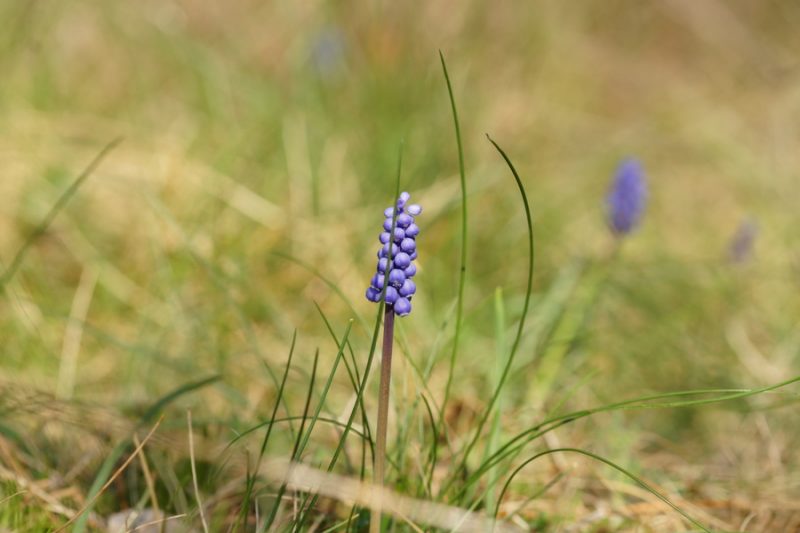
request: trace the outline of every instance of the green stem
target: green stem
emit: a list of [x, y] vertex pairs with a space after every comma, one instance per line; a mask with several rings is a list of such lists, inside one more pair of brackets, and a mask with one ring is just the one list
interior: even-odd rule
[[[386, 451], [386, 442], [391, 375], [391, 368], [394, 330], [394, 308], [386, 305], [384, 317], [384, 330], [382, 350], [382, 357], [380, 381], [376, 444], [374, 483], [379, 486], [383, 486], [385, 475]], [[379, 533], [381, 523], [380, 500], [378, 506], [374, 509], [370, 525], [370, 533]]]

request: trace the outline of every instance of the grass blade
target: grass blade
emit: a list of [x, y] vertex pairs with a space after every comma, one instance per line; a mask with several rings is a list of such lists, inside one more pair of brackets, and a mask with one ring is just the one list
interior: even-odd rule
[[555, 453], [567, 452], [576, 453], [583, 455], [610, 466], [631, 479], [681, 515], [687, 520], [707, 533], [712, 532], [702, 524], [669, 500], [669, 499], [643, 480], [623, 467], [607, 459], [588, 451], [580, 449], [566, 447], [547, 450], [536, 454], [525, 461], [512, 472], [502, 489], [494, 513], [495, 519], [501, 501], [514, 477], [526, 466], [537, 459]]
[[[319, 357], [319, 348], [315, 353], [310, 381], [303, 412], [303, 417], [294, 446], [291, 456], [292, 463], [297, 462], [302, 451], [301, 446], [308, 440], [308, 436], [314, 428], [311, 425], [304, 439], [304, 427], [307, 417], [313, 393], [314, 386]], [[281, 486], [276, 497], [275, 502], [268, 518], [260, 529], [262, 533], [268, 530], [272, 524], [279, 508], [281, 504], [282, 498], [287, 486], [286, 480]], [[349, 334], [349, 329], [353, 322], [350, 323], [347, 333]], [[312, 418], [312, 424], [316, 420]]]
[[[132, 439], [126, 439], [115, 446], [106, 458], [98, 471], [86, 497], [92, 504], [87, 506], [83, 513], [75, 522], [72, 533], [83, 533], [86, 528], [89, 514], [93, 508], [94, 498], [99, 494], [111, 473], [115, 464], [132, 445]], [[221, 378], [217, 376], [213, 376], [202, 380], [185, 384], [172, 391], [158, 400], [144, 412], [137, 427], [147, 425], [161, 413], [166, 406], [181, 396], [215, 382]]]
[[[351, 370], [346, 357], [344, 359], [345, 367], [347, 371], [353, 390], [357, 392], [359, 387], [358, 384], [361, 379], [354, 353], [349, 339], [346, 343], [352, 359], [353, 369]], [[371, 431], [365, 407], [363, 401], [363, 397], [360, 397], [360, 407], [362, 414], [362, 423], [369, 442], [371, 452], [374, 458], [374, 443], [372, 442]], [[329, 333], [337, 346], [339, 346], [340, 342], [327, 317], [318, 304], [314, 302], [317, 309]]]
[[203, 379], [185, 384], [172, 391], [158, 400], [150, 407], [149, 407], [141, 417], [140, 426], [150, 423], [153, 420], [162, 412], [164, 408], [178, 398], [190, 392], [197, 390], [220, 380], [222, 376], [215, 375]]
[[319, 402], [310, 423], [307, 431], [300, 445], [298, 454], [302, 454], [309, 440], [317, 419], [319, 418], [337, 369], [340, 362], [343, 356], [344, 352], [353, 323], [352, 318], [349, 322], [344, 334], [332, 367], [322, 391]]
[[[505, 459], [519, 452], [526, 444], [552, 430], [582, 418], [609, 411], [689, 407], [690, 406], [711, 404], [745, 398], [772, 391], [800, 382], [800, 375], [789, 380], [757, 389], [704, 389], [685, 391], [678, 391], [647, 396], [609, 404], [594, 408], [552, 417], [518, 434], [510, 439], [467, 477], [458, 495], [463, 495], [469, 487], [475, 483], [489, 469]], [[679, 397], [703, 395], [714, 394], [720, 395], [713, 398], [666, 402], [657, 402], [661, 400]]]
[[526, 217], [528, 236], [528, 257], [527, 284], [523, 309], [511, 350], [497, 385], [488, 404], [484, 409], [483, 414], [476, 428], [474, 435], [465, 449], [457, 472], [464, 471], [469, 455], [480, 438], [483, 429], [500, 395], [509, 373], [519, 346], [529, 309], [532, 290], [534, 263], [534, 249], [533, 226], [531, 212], [526, 192], [521, 179], [513, 164], [505, 153], [496, 142], [487, 135], [487, 137], [506, 162], [516, 182], [523, 204]]
[[[225, 449], [227, 450], [237, 442], [249, 434], [272, 423], [276, 424], [293, 421], [302, 421], [303, 417], [299, 415], [294, 415], [292, 416], [280, 417], [278, 418], [265, 420], [255, 426], [251, 427], [240, 433], [233, 439], [229, 442]], [[317, 418], [317, 422], [329, 424], [336, 427], [342, 428], [346, 427], [346, 424], [336, 419], [322, 416]], [[356, 429], [351, 428], [352, 432], [365, 439], [369, 436]]]
[[[306, 434], [300, 446], [299, 452], [301, 455], [309, 440], [315, 424], [320, 417], [323, 406], [337, 369], [340, 360], [344, 359], [346, 364], [346, 358], [343, 356], [345, 348], [349, 342], [348, 338], [354, 321], [350, 319], [341, 341], [336, 340], [336, 336], [331, 329], [330, 331], [337, 343], [338, 347], [338, 351], [331, 371], [322, 392], [319, 402]], [[304, 499], [300, 506], [300, 514], [303, 514], [309, 498], [308, 494]], [[318, 305], [317, 308], [322, 315], [326, 324], [330, 325]], [[363, 403], [361, 407], [364, 414]]]
[[[441, 64], [447, 87], [453, 117], [458, 153], [462, 208], [461, 227], [461, 248], [455, 329], [449, 364], [448, 375], [442, 405], [442, 412], [445, 412], [449, 397], [455, 366], [455, 361], [458, 349], [463, 320], [463, 303], [466, 278], [467, 242], [468, 227], [467, 229], [468, 215], [466, 181], [463, 148], [456, 104], [452, 87], [443, 53], [439, 52]], [[440, 420], [441, 429], [444, 428], [445, 420], [443, 416]]]
[[609, 265], [601, 264], [589, 264], [585, 269], [586, 275], [582, 275], [569, 304], [565, 306], [557, 322], [548, 334], [550, 342], [546, 342], [544, 352], [537, 358], [537, 370], [534, 376], [530, 400], [535, 408], [543, 406], [555, 384], [564, 359], [585, 336], [592, 314], [596, 307], [608, 279]]
[[[279, 386], [276, 399], [270, 419], [267, 425], [267, 429], [264, 436], [256, 464], [255, 472], [258, 472], [273, 428], [276, 415], [283, 396], [296, 344], [297, 336], [296, 329], [293, 334], [287, 362], [282, 379]], [[242, 520], [246, 518], [247, 512], [250, 502], [255, 482], [255, 473], [252, 477], [248, 478], [244, 497], [238, 518], [232, 529], [235, 532]]]
[[[53, 533], [59, 533], [65, 530], [74, 520], [75, 524], [72, 532], [79, 532], [85, 529], [89, 514], [99, 496], [127, 467], [138, 455], [142, 450], [144, 446], [155, 433], [164, 417], [161, 417], [153, 426], [149, 432], [122, 465], [114, 471], [112, 475], [106, 476], [108, 479], [98, 485], [101, 485], [95, 490], [91, 491], [84, 506], [77, 512], [75, 516], [60, 527]], [[105, 461], [109, 465], [108, 472], [115, 462]], [[96, 477], [94, 487], [99, 483]]]
[[[505, 331], [505, 309], [502, 288], [496, 287], [494, 300], [496, 361], [492, 386], [495, 387], [499, 386], [502, 373], [507, 357]], [[490, 427], [485, 454], [490, 456], [495, 450], [500, 434], [500, 415], [502, 411], [503, 397], [502, 393], [498, 398], [496, 411], [493, 415]], [[499, 472], [491, 469], [488, 473], [487, 491], [485, 498], [485, 508], [489, 510], [491, 503], [495, 502], [495, 485], [499, 476]]]
[[107, 144], [101, 150], [68, 188], [62, 194], [51, 208], [39, 225], [37, 225], [14, 256], [9, 266], [0, 278], [0, 290], [4, 289], [19, 269], [30, 247], [47, 229], [53, 223], [54, 219], [109, 153], [122, 142], [122, 138], [116, 138]]

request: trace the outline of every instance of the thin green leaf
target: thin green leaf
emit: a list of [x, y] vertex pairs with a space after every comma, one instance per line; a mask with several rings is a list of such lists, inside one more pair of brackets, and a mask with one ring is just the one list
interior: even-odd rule
[[[202, 380], [182, 385], [159, 399], [147, 409], [140, 419], [137, 428], [147, 425], [155, 419], [167, 405], [184, 395], [215, 382], [219, 379], [219, 376], [213, 376]], [[116, 463], [133, 444], [131, 439], [126, 439], [115, 446], [106, 458], [98, 471], [86, 497], [87, 501], [93, 502], [97, 494], [105, 484], [111, 474]], [[73, 528], [73, 533], [83, 533], [86, 529], [88, 518], [93, 508], [93, 503], [87, 507], [82, 515], [76, 519]]]
[[65, 190], [48, 212], [40, 224], [35, 227], [14, 256], [9, 266], [0, 278], [0, 289], [4, 289], [14, 276], [20, 267], [29, 249], [38, 238], [45, 233], [60, 212], [109, 153], [122, 142], [122, 138], [116, 138], [103, 147], [84, 170], [80, 173], [73, 183]]
[[[315, 352], [311, 376], [309, 386], [303, 411], [303, 418], [291, 455], [291, 460], [293, 463], [299, 460], [302, 449], [310, 434], [314, 426], [310, 426], [306, 436], [304, 436], [304, 428], [310, 406], [316, 375], [319, 357], [319, 348]], [[269, 516], [260, 529], [262, 533], [268, 530], [272, 524], [277, 514], [277, 512], [282, 502], [282, 498], [287, 486], [286, 480], [281, 486], [276, 496], [275, 501]], [[349, 330], [352, 323], [349, 323], [346, 335], [349, 334]], [[313, 425], [316, 419], [315, 416], [311, 421]]]
[[494, 516], [497, 517], [497, 510], [511, 482], [518, 473], [526, 466], [537, 459], [554, 453], [567, 452], [577, 453], [586, 456], [610, 466], [628, 477], [676, 511], [687, 520], [707, 533], [712, 532], [702, 524], [672, 502], [665, 496], [658, 491], [643, 480], [625, 468], [607, 459], [588, 451], [580, 449], [566, 447], [543, 451], [531, 457], [524, 462], [512, 472], [502, 489], [499, 497]]
[[[776, 390], [800, 381], [800, 376], [772, 385], [756, 389], [706, 389], [686, 391], [679, 391], [647, 396], [609, 404], [595, 408], [573, 412], [552, 417], [518, 434], [510, 439], [476, 469], [465, 481], [458, 495], [463, 495], [468, 487], [475, 483], [486, 471], [503, 460], [520, 451], [526, 444], [552, 430], [575, 421], [598, 413], [622, 410], [654, 409], [686, 407], [716, 403], [749, 397]], [[663, 399], [687, 396], [706, 395], [709, 394], [722, 394], [719, 397], [671, 402], [656, 402]]]
[[[461, 224], [461, 248], [455, 330], [449, 364], [448, 375], [442, 405], [442, 412], [446, 411], [455, 368], [455, 362], [458, 350], [463, 320], [463, 304], [466, 279], [468, 216], [467, 193], [463, 147], [456, 103], [444, 56], [440, 49], [439, 54], [442, 68], [445, 79], [453, 117], [459, 161], [459, 173], [461, 192], [462, 211]], [[445, 421], [441, 417], [440, 422], [442, 429]]]
[[483, 428], [492, 412], [505, 384], [519, 346], [529, 308], [532, 290], [534, 263], [534, 250], [533, 227], [531, 212], [526, 192], [521, 179], [513, 164], [505, 153], [496, 142], [487, 135], [487, 137], [506, 162], [516, 182], [523, 204], [526, 217], [528, 236], [528, 257], [527, 284], [523, 309], [511, 350], [500, 378], [488, 404], [484, 409], [473, 436], [463, 453], [459, 466], [456, 470], [455, 476], [465, 468], [470, 453], [480, 438]]
[[273, 408], [272, 414], [267, 424], [267, 429], [264, 436], [256, 463], [256, 467], [254, 471], [254, 475], [249, 478], [246, 487], [244, 497], [237, 520], [232, 529], [233, 531], [237, 530], [242, 520], [246, 519], [255, 483], [256, 476], [260, 469], [260, 465], [266, 450], [272, 431], [278, 408], [282, 400], [296, 344], [297, 334], [297, 330], [294, 330], [286, 366], [277, 392], [277, 396]]

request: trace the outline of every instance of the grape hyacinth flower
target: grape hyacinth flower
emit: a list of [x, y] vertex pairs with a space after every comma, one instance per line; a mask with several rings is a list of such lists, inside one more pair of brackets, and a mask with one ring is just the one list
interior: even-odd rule
[[[411, 312], [411, 301], [416, 291], [416, 285], [412, 279], [416, 273], [416, 268], [413, 262], [417, 257], [416, 241], [419, 231], [414, 219], [423, 211], [418, 204], [408, 204], [410, 196], [409, 192], [401, 192], [395, 206], [387, 208], [384, 212], [383, 232], [378, 236], [381, 246], [379, 250], [376, 271], [366, 292], [366, 298], [373, 302], [380, 302], [382, 297], [385, 301], [383, 338], [375, 451], [374, 480], [377, 485], [383, 485], [385, 476], [386, 454], [386, 444], [394, 323], [395, 315], [406, 316]], [[370, 522], [370, 533], [380, 533], [381, 510], [379, 505], [373, 512]]]
[[386, 287], [384, 298], [386, 304], [396, 315], [405, 316], [411, 312], [411, 301], [416, 291], [416, 285], [412, 279], [416, 273], [416, 268], [413, 262], [417, 257], [416, 238], [419, 233], [419, 228], [415, 223], [415, 217], [423, 211], [418, 204], [408, 204], [410, 197], [409, 192], [402, 192], [397, 202], [396, 208], [390, 207], [384, 211], [385, 218], [379, 240], [382, 245], [378, 252], [377, 272], [372, 278], [370, 285], [366, 292], [366, 298], [373, 302], [380, 302], [385, 283]]
[[640, 162], [634, 159], [627, 159], [622, 162], [617, 169], [613, 183], [607, 197], [608, 219], [609, 226], [614, 234], [619, 237], [629, 234], [639, 223], [645, 208], [647, 197], [647, 189], [644, 171]]

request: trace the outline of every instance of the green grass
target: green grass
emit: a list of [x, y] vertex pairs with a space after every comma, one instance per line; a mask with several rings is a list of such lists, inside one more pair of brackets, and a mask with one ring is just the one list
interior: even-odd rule
[[[0, 285], [0, 531], [56, 531], [78, 509], [74, 530], [101, 531], [104, 521], [119, 510], [156, 508], [201, 531], [200, 499], [210, 531], [365, 531], [370, 519], [367, 503], [341, 482], [341, 499], [301, 489], [275, 470], [275, 458], [292, 458], [318, 471], [369, 482], [375, 461], [376, 353], [382, 311], [362, 298], [373, 268], [382, 211], [395, 196], [398, 145], [404, 146], [401, 185], [422, 205], [418, 292], [411, 316], [397, 321], [386, 475], [392, 491], [417, 500], [384, 520], [385, 531], [428, 530], [435, 502], [538, 531], [782, 531], [797, 524], [797, 383], [800, 368], [796, 124], [800, 9], [723, 3], [638, 5], [626, 0], [568, 6], [553, 1], [505, 7], [486, 3], [351, 6], [260, 3], [242, 0], [225, 5], [0, 2]], [[617, 161], [628, 154], [642, 159], [652, 191], [644, 225], [618, 248], [604, 225], [603, 196]], [[736, 266], [727, 260], [727, 245], [741, 218], [755, 217], [760, 229], [753, 258]], [[162, 415], [158, 430], [134, 458], [131, 452]], [[194, 431], [191, 455], [186, 418], [190, 409]], [[74, 382], [69, 379], [69, 358], [78, 362]]]

